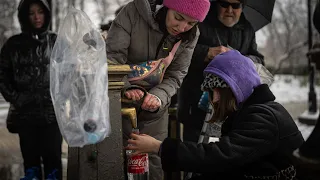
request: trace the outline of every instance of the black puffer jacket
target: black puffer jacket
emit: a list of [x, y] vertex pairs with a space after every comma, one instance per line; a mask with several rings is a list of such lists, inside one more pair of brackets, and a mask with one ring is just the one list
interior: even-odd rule
[[[18, 17], [21, 25], [22, 33], [9, 38], [1, 50], [0, 61], [0, 90], [4, 98], [11, 104], [8, 116], [9, 121], [15, 124], [37, 124], [41, 123], [45, 124], [57, 121], [56, 120], [49, 90], [50, 59], [51, 51], [54, 45], [57, 35], [48, 31], [48, 29], [50, 22], [50, 10], [48, 4], [45, 0], [24, 0], [19, 6]], [[43, 28], [37, 30], [33, 29], [28, 18], [29, 16], [29, 7], [31, 2], [39, 2], [43, 4], [45, 8], [45, 23]]]
[[273, 176], [282, 173], [290, 177], [293, 163], [290, 158], [293, 151], [301, 146], [304, 141], [302, 136], [295, 123], [284, 107], [278, 103], [274, 102], [275, 98], [267, 85], [263, 84], [255, 88], [254, 92], [236, 112], [225, 120], [222, 127], [222, 136], [219, 142], [207, 144], [199, 144], [188, 142], [183, 143], [179, 140], [167, 138], [163, 143], [161, 153], [162, 166], [164, 171], [188, 171], [202, 174], [195, 179], [209, 180], [210, 179], [218, 180], [225, 179], [225, 180], [232, 179], [246, 179], [245, 175], [254, 177]]

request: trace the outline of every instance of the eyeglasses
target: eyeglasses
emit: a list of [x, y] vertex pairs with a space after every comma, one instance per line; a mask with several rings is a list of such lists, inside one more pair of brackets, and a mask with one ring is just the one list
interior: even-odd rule
[[231, 3], [224, 1], [218, 1], [219, 5], [223, 8], [228, 8], [230, 5], [233, 9], [237, 9], [242, 8], [242, 3]]

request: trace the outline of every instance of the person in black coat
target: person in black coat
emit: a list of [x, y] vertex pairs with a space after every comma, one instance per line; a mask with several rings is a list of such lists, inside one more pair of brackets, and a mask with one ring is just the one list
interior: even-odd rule
[[295, 178], [296, 170], [294, 164], [291, 160], [291, 155], [294, 150], [298, 148], [304, 141], [302, 136], [291, 116], [282, 105], [274, 101], [275, 97], [267, 84], [261, 84], [259, 76], [252, 61], [235, 50], [232, 50], [216, 56], [204, 70], [205, 78], [201, 86], [204, 91], [208, 91], [210, 100], [215, 113], [210, 121], [214, 122], [218, 120], [222, 120], [222, 135], [218, 142], [206, 144], [197, 144], [193, 142], [183, 142], [179, 139], [166, 138], [163, 142], [157, 140], [145, 134], [139, 135], [131, 134], [132, 139], [128, 140], [129, 145], [125, 148], [134, 150], [136, 154], [149, 152], [158, 153], [161, 158], [162, 167], [164, 171], [170, 172], [175, 171], [184, 171], [197, 173], [200, 175], [192, 178], [197, 179], [213, 179], [217, 180], [222, 179], [285, 179], [287, 180]]
[[[199, 24], [200, 36], [193, 55], [190, 67], [189, 68], [188, 73], [184, 79], [178, 94], [178, 120], [184, 124], [183, 136], [183, 140], [197, 142], [199, 137], [202, 125], [207, 112], [197, 107], [202, 93], [200, 86], [203, 80], [202, 72], [212, 58], [221, 53], [233, 49], [238, 50], [242, 54], [247, 56], [256, 63], [263, 64], [264, 66], [264, 57], [258, 51], [255, 36], [255, 32], [250, 23], [246, 19], [242, 11], [245, 6], [245, 0], [219, 0], [217, 1], [211, 2], [210, 10], [204, 22]], [[232, 7], [228, 2], [236, 3]]]
[[57, 179], [62, 179], [61, 147], [62, 143], [62, 137], [58, 127], [52, 102], [49, 89], [50, 59], [51, 51], [54, 45], [57, 35], [48, 31], [51, 19], [49, 5], [46, 0], [21, 0], [18, 9], [18, 17], [21, 27], [22, 32], [9, 38], [2, 48], [0, 56], [0, 90], [6, 101], [10, 103], [9, 113], [7, 119], [7, 125], [9, 132], [18, 133], [20, 141], [20, 146], [24, 162], [25, 174], [26, 178], [34, 173], [38, 179], [42, 179], [41, 168], [41, 158], [44, 166], [45, 179], [53, 172], [57, 172]]

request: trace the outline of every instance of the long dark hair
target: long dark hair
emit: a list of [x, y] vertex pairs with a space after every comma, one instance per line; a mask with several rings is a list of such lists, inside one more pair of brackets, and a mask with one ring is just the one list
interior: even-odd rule
[[218, 90], [220, 94], [220, 100], [216, 103], [213, 104], [212, 103], [214, 112], [212, 117], [210, 121], [211, 123], [216, 122], [224, 121], [229, 115], [237, 110], [237, 105], [236, 100], [230, 88], [219, 88]]
[[[51, 15], [49, 7], [46, 6], [43, 1], [37, 0], [31, 0], [27, 1], [21, 1], [19, 7], [18, 16], [22, 30], [23, 31], [35, 33], [40, 33], [44, 32], [48, 30], [51, 22]], [[36, 4], [40, 6], [43, 9], [44, 13], [44, 23], [42, 27], [40, 28], [34, 28], [31, 23], [29, 19], [29, 10], [32, 4]]]
[[[166, 18], [168, 10], [168, 8], [164, 6], [156, 13], [155, 18], [159, 25], [160, 30], [165, 34], [168, 34], [166, 26]], [[188, 31], [184, 32], [180, 34], [179, 35], [182, 41], [191, 41], [195, 38], [197, 30], [197, 28], [198, 24], [196, 24]]]

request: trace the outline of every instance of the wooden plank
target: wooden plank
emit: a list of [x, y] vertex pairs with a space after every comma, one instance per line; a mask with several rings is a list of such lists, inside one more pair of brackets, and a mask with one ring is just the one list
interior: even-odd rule
[[98, 180], [120, 180], [124, 179], [124, 160], [123, 155], [122, 122], [121, 110], [120, 95], [120, 91], [109, 91], [110, 107], [110, 118], [112, 130], [110, 137], [108, 137], [103, 141], [97, 145], [98, 154]]

